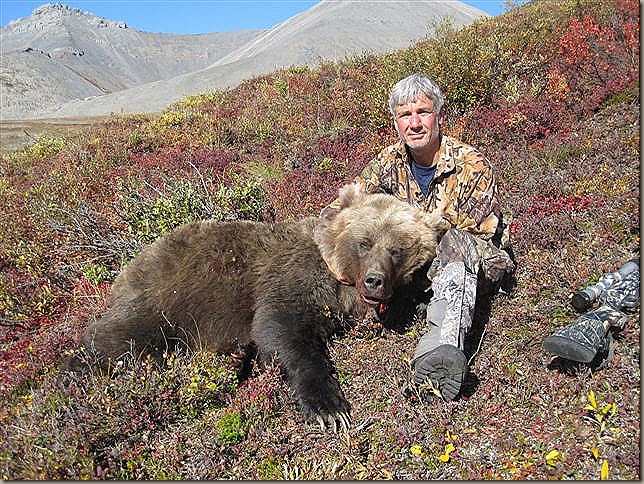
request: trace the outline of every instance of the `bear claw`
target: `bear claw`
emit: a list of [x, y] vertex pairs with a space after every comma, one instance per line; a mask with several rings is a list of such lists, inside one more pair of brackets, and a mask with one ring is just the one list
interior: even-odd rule
[[[334, 433], [338, 433], [339, 428], [346, 432], [351, 426], [351, 422], [350, 417], [347, 413], [343, 412], [338, 413], [333, 415], [329, 415], [325, 418], [320, 415], [316, 415], [316, 419], [320, 427], [321, 431], [326, 431], [327, 423], [332, 427]], [[339, 421], [339, 427], [337, 426]]]

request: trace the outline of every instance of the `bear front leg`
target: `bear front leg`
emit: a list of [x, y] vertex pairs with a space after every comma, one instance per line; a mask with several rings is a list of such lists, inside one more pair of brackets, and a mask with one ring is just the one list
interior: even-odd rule
[[346, 431], [350, 426], [350, 406], [345, 398], [335, 374], [335, 370], [330, 360], [326, 343], [319, 332], [312, 330], [317, 325], [304, 323], [300, 318], [304, 316], [257, 309], [253, 323], [252, 337], [261, 353], [265, 355], [277, 354], [278, 359], [285, 369], [288, 380], [294, 392], [296, 400], [308, 421], [316, 420], [323, 431], [329, 426], [337, 433], [338, 425]]

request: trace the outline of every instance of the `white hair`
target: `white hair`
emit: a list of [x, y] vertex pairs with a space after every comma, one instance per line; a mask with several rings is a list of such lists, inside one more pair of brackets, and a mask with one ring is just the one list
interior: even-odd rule
[[436, 112], [440, 112], [445, 100], [444, 96], [437, 84], [425, 75], [419, 73], [415, 73], [397, 82], [392, 89], [389, 99], [389, 106], [391, 114], [395, 117], [396, 114], [395, 110], [397, 106], [411, 102], [416, 100], [420, 94], [423, 94], [432, 100]]

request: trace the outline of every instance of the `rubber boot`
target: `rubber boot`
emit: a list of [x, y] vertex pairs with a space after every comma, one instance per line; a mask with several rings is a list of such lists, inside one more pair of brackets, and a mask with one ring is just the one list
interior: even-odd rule
[[591, 363], [599, 351], [609, 351], [607, 347], [613, 341], [608, 336], [609, 327], [623, 328], [627, 315], [606, 305], [602, 305], [597, 309], [583, 314], [570, 324], [560, 329], [543, 341], [542, 346], [545, 351], [570, 360], [586, 363]]
[[466, 270], [464, 262], [449, 262], [432, 280], [432, 287], [434, 294], [428, 306], [426, 319], [430, 330], [421, 338], [415, 351], [412, 366], [416, 383], [422, 386], [427, 385], [438, 392], [446, 400], [452, 400], [457, 397], [468, 369], [467, 359], [463, 351], [464, 336], [471, 326], [476, 292], [477, 276]]

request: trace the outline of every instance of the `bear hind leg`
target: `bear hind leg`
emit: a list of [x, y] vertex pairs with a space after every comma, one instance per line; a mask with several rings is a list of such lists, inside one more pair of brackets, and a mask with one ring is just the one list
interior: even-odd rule
[[114, 308], [90, 325], [81, 339], [81, 347], [76, 354], [64, 362], [63, 368], [76, 372], [83, 372], [93, 368], [99, 368], [106, 371], [110, 371], [118, 361], [137, 360], [144, 356], [151, 356], [155, 362], [161, 361], [164, 353], [174, 350], [179, 340], [176, 336], [177, 331], [166, 321], [159, 321], [149, 315], [131, 313], [124, 317], [122, 312]]

